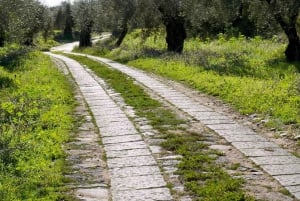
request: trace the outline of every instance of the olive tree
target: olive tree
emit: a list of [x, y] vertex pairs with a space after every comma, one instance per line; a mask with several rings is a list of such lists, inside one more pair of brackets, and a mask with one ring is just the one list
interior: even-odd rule
[[83, 47], [92, 46], [91, 35], [93, 28], [94, 20], [96, 15], [96, 11], [97, 5], [96, 7], [97, 1], [95, 0], [79, 0], [74, 2], [73, 9], [73, 13], [75, 20], [76, 26], [79, 28], [80, 32], [79, 47]]
[[167, 0], [163, 1], [155, 0], [158, 9], [161, 14], [161, 18], [164, 25], [166, 29], [166, 40], [168, 51], [172, 51], [180, 53], [183, 51], [184, 43], [185, 38], [186, 40], [187, 34], [186, 36], [185, 21], [185, 15], [183, 11], [183, 1], [179, 0]]
[[108, 19], [108, 21], [107, 26], [112, 30], [113, 34], [113, 36], [117, 38], [117, 40], [115, 44], [116, 46], [120, 46], [128, 32], [129, 28], [129, 24], [133, 21], [134, 14], [135, 16], [138, 1], [136, 0], [112, 0], [108, 1], [103, 1], [102, 3], [106, 10], [106, 19]]
[[36, 34], [42, 29], [45, 17], [44, 17], [46, 9], [39, 1], [35, 0], [16, 0], [12, 1], [6, 0], [0, 0], [0, 12], [1, 16], [0, 21], [0, 46], [4, 46], [4, 42], [14, 42], [21, 43], [25, 45], [33, 45], [33, 40]]
[[297, 20], [299, 15], [300, 7], [300, 1], [298, 0], [266, 0], [267, 3], [275, 19], [280, 25], [286, 35], [288, 39], [288, 44], [285, 53], [287, 60], [292, 61], [300, 61], [300, 44], [299, 35], [297, 29]]

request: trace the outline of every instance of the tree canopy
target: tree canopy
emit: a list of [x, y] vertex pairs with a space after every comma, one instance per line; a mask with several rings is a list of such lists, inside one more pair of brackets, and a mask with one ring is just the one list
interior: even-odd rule
[[34, 36], [39, 32], [43, 31], [44, 36], [46, 39], [51, 27], [62, 30], [65, 36], [71, 38], [74, 36], [74, 31], [78, 32], [81, 46], [91, 46], [91, 32], [111, 31], [117, 39], [115, 45], [119, 47], [128, 32], [137, 28], [148, 30], [155, 29], [165, 29], [166, 35], [166, 45], [168, 50], [180, 53], [184, 50], [184, 42], [187, 37], [198, 37], [203, 38], [214, 37], [221, 33], [231, 36], [236, 36], [241, 34], [247, 37], [261, 36], [264, 37], [271, 37], [275, 34], [285, 33], [288, 45], [285, 52], [287, 59], [291, 61], [300, 60], [300, 53], [299, 30], [300, 22], [299, 18], [300, 4], [299, 0], [192, 0], [112, 0], [108, 1], [104, 0], [75, 0], [71, 5], [68, 0], [55, 8], [48, 8], [44, 6], [37, 0], [0, 0], [0, 7], [0, 46], [2, 46], [7, 42], [15, 42], [27, 45], [32, 45]]

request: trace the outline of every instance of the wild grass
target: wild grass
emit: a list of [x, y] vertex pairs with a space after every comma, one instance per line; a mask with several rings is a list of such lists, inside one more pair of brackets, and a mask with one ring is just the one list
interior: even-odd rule
[[135, 31], [126, 37], [124, 43], [118, 48], [113, 48], [111, 41], [107, 40], [103, 43], [99, 43], [95, 47], [76, 51], [81, 51], [92, 54], [111, 58], [135, 67], [161, 75], [184, 83], [191, 87], [208, 94], [216, 96], [235, 107], [240, 112], [245, 115], [256, 114], [259, 118], [265, 120], [267, 126], [274, 128], [280, 129], [285, 125], [295, 128], [300, 128], [300, 63], [289, 63], [285, 61], [284, 54], [285, 44], [275, 37], [268, 40], [257, 37], [249, 39], [242, 36], [235, 38], [227, 38], [224, 35], [220, 34], [218, 39], [210, 40], [190, 39], [185, 42], [185, 51], [181, 54], [174, 54], [166, 51], [164, 39], [164, 33], [157, 33], [147, 38], [144, 38], [141, 31]]
[[[180, 125], [186, 121], [178, 117], [173, 111], [168, 108], [163, 106], [159, 101], [153, 99], [138, 85], [136, 85], [134, 80], [126, 75], [118, 71], [101, 64], [86, 57], [66, 54], [67, 56], [76, 60], [94, 71], [98, 76], [102, 78], [117, 92], [124, 98], [126, 104], [132, 106], [138, 116], [147, 118], [152, 126], [161, 132], [165, 140], [161, 145], [167, 150], [183, 156], [182, 160], [178, 166], [178, 174], [182, 180], [186, 188], [196, 200], [207, 200], [216, 201], [214, 200], [230, 201], [234, 200], [241, 201], [249, 201], [254, 199], [248, 197], [242, 189], [243, 180], [232, 178], [222, 169], [222, 165], [216, 163], [215, 161], [220, 154], [214, 150], [210, 150], [206, 144], [202, 143], [203, 140], [200, 134], [196, 134], [185, 131]], [[175, 130], [177, 133], [171, 132]]]
[[67, 141], [69, 137], [69, 133], [73, 126], [73, 118], [72, 116], [74, 104], [72, 89], [69, 83], [66, 79], [54, 66], [48, 57], [38, 52], [31, 52], [22, 55], [20, 59], [17, 63], [6, 62], [0, 68], [0, 112], [0, 200], [11, 201], [24, 200], [39, 200], [44, 201], [67, 200], [64, 194], [65, 189], [64, 178], [63, 174], [66, 170], [65, 155], [62, 144]]

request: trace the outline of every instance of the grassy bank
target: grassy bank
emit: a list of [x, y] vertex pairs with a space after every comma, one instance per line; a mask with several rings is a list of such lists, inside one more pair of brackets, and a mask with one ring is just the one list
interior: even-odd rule
[[196, 134], [188, 132], [179, 125], [186, 121], [179, 118], [169, 109], [156, 100], [152, 99], [140, 86], [136, 85], [133, 79], [116, 70], [111, 69], [106, 66], [102, 65], [97, 62], [82, 56], [66, 55], [76, 60], [92, 69], [96, 74], [102, 78], [117, 92], [124, 98], [126, 104], [132, 106], [139, 117], [144, 117], [148, 119], [151, 125], [161, 133], [160, 137], [164, 139], [162, 146], [167, 150], [183, 156], [182, 160], [178, 166], [178, 173], [188, 192], [197, 200], [217, 200], [230, 201], [235, 200], [239, 201], [246, 200], [254, 200], [248, 196], [242, 189], [243, 180], [230, 177], [223, 169], [223, 164], [216, 163], [216, 159], [220, 156], [220, 153], [209, 149], [207, 144], [204, 144], [201, 134]]
[[[73, 119], [72, 115], [74, 104], [72, 89], [69, 83], [64, 76], [58, 71], [49, 58], [41, 53], [27, 51], [15, 57], [8, 58], [10, 48], [6, 49], [4, 48], [0, 50], [1, 57], [0, 72], [0, 183], [0, 200], [10, 201], [27, 200], [51, 201], [58, 200], [66, 200], [64, 193], [64, 179], [63, 174], [66, 169], [65, 158], [65, 154], [62, 147], [63, 143], [68, 140], [70, 131], [73, 127]], [[17, 46], [15, 52], [19, 52]], [[7, 57], [7, 61], [2, 59]]]
[[247, 115], [256, 114], [257, 118], [254, 120], [266, 122], [266, 126], [279, 129], [286, 125], [296, 129], [300, 127], [300, 63], [286, 63], [284, 56], [284, 51], [285, 45], [279, 42], [275, 37], [271, 40], [265, 40], [258, 37], [251, 39], [247, 39], [242, 36], [238, 38], [226, 38], [221, 34], [218, 39], [202, 41], [198, 39], [191, 39], [186, 41], [184, 54], [179, 55], [166, 52], [163, 32], [147, 38], [141, 37], [141, 32], [137, 31], [127, 36], [124, 42], [120, 48], [113, 48], [112, 41], [102, 41], [93, 48], [89, 48], [82, 50], [75, 50], [87, 53], [111, 58], [136, 67], [176, 80], [180, 81], [202, 92], [212, 95], [217, 96], [233, 106], [240, 112]]

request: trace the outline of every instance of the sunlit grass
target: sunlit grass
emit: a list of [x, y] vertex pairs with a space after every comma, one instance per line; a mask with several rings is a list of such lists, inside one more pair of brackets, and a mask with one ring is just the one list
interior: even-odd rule
[[74, 104], [72, 89], [69, 83], [53, 64], [48, 57], [37, 52], [33, 52], [22, 55], [18, 63], [6, 62], [7, 66], [0, 67], [0, 77], [6, 77], [10, 79], [10, 84], [3, 84], [0, 88], [0, 196], [0, 200], [10, 201], [25, 200], [39, 200], [43, 201], [66, 200], [64, 194], [65, 188], [64, 179], [64, 172], [66, 171], [65, 156], [63, 145], [69, 138], [69, 133], [73, 126], [73, 118], [72, 116]]

